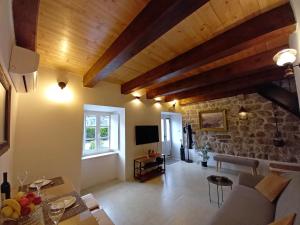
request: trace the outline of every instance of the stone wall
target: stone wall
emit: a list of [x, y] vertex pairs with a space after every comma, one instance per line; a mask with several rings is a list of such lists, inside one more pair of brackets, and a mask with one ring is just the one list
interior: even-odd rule
[[[188, 105], [181, 108], [183, 116], [183, 123], [190, 123], [194, 132], [196, 133], [195, 137], [197, 141], [198, 145], [202, 146], [208, 142], [211, 146], [214, 152], [223, 153], [233, 155], [264, 159], [279, 161], [300, 163], [300, 119], [283, 109], [277, 106], [276, 109], [279, 125], [279, 129], [285, 142], [285, 147], [276, 147], [272, 144], [276, 129], [272, 103], [264, 98], [257, 94], [252, 94], [243, 96], [242, 95]], [[214, 110], [217, 109], [227, 109], [228, 132], [216, 132], [200, 131], [199, 122], [199, 111]], [[247, 120], [240, 120], [238, 116], [238, 112], [242, 104], [249, 113]]]

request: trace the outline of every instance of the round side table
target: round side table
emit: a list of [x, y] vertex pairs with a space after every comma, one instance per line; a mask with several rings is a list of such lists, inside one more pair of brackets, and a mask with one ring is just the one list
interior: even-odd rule
[[218, 207], [220, 207], [219, 186], [221, 190], [221, 205], [224, 202], [223, 197], [223, 187], [226, 186], [230, 186], [232, 191], [232, 187], [233, 183], [229, 178], [222, 176], [212, 175], [207, 177], [209, 188], [209, 197], [210, 203], [212, 202], [211, 197], [211, 190], [210, 185], [211, 183], [217, 186], [217, 191]]

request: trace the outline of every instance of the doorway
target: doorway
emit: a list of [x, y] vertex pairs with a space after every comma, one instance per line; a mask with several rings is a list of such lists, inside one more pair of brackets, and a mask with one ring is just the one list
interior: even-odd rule
[[171, 157], [172, 144], [171, 129], [171, 118], [164, 116], [163, 115], [161, 119], [161, 123], [162, 147], [162, 153], [166, 155], [166, 157]]
[[182, 128], [182, 116], [180, 113], [168, 112], [162, 112], [161, 115], [161, 140], [162, 153], [165, 154], [168, 161], [178, 161], [180, 158], [180, 148], [182, 141], [183, 137]]

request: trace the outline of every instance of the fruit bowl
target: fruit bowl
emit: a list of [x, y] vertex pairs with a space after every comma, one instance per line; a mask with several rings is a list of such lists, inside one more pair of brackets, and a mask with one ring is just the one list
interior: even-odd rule
[[27, 216], [21, 216], [18, 220], [18, 225], [44, 225], [43, 210], [41, 206], [38, 206], [35, 210], [35, 211], [31, 213]]
[[37, 197], [35, 193], [29, 192], [31, 193], [18, 192], [14, 198], [4, 200], [2, 203], [1, 213], [2, 223], [5, 224], [14, 224], [13, 221], [17, 222], [17, 224], [24, 225], [22, 224], [42, 225], [44, 224], [43, 219], [43, 211], [41, 205], [42, 202], [40, 197], [38, 195]]

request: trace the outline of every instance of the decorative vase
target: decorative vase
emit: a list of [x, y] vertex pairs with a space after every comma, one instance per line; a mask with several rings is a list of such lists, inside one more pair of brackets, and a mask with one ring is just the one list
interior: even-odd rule
[[203, 160], [201, 163], [202, 167], [207, 167], [207, 161], [204, 162]]

